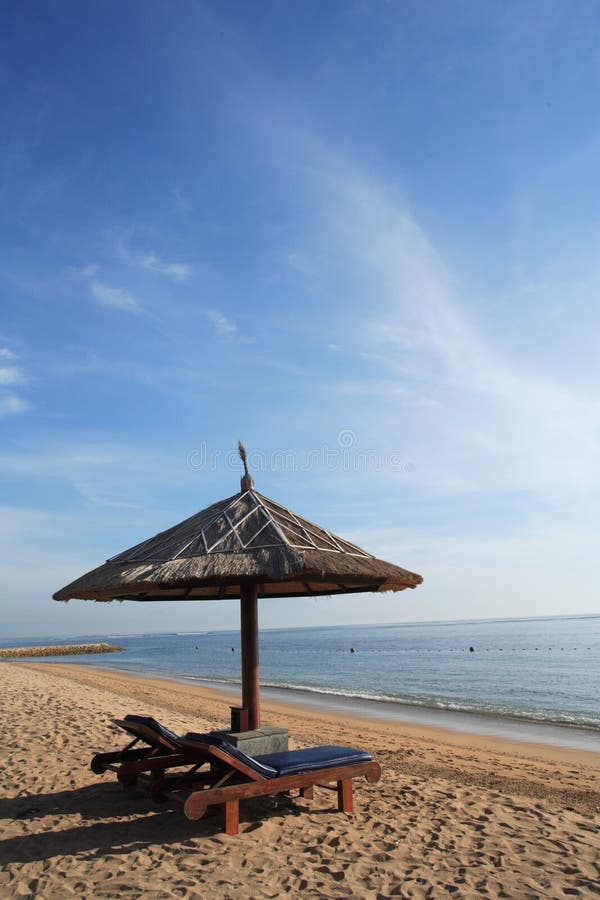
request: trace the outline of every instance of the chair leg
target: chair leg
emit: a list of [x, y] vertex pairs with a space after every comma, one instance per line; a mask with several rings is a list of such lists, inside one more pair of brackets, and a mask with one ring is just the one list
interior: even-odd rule
[[302, 798], [309, 799], [313, 799], [314, 795], [314, 786], [310, 785], [300, 788], [300, 794]]
[[232, 800], [224, 802], [225, 830], [226, 835], [236, 835], [239, 831], [239, 800]]
[[353, 802], [352, 779], [345, 779], [337, 782], [338, 804], [338, 809], [346, 813], [353, 813]]

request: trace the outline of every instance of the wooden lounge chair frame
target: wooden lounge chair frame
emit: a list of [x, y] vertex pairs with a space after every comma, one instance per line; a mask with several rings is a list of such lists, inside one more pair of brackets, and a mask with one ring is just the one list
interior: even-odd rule
[[[255, 797], [276, 794], [298, 789], [303, 798], [312, 799], [315, 785], [337, 792], [338, 809], [346, 813], [353, 813], [353, 778], [364, 776], [370, 784], [377, 782], [381, 776], [381, 768], [369, 754], [343, 747], [322, 747], [288, 753], [279, 753], [252, 758], [222, 740], [215, 742], [208, 736], [191, 734], [179, 739], [184, 748], [205, 746], [212, 772], [219, 776], [215, 779], [208, 778], [205, 783], [192, 783], [192, 789], [184, 803], [184, 811], [187, 818], [193, 821], [201, 818], [209, 806], [220, 805], [224, 814], [224, 832], [230, 836], [239, 832], [239, 801]], [[300, 758], [305, 754], [320, 754], [325, 758], [321, 767], [307, 767], [309, 771], [302, 771], [302, 761], [296, 767], [300, 770], [281, 775], [270, 763], [283, 762], [288, 758]], [[353, 756], [361, 756], [360, 761], [351, 761]], [[337, 758], [339, 765], [330, 764]], [[155, 789], [160, 789], [160, 784], [156, 784]]]

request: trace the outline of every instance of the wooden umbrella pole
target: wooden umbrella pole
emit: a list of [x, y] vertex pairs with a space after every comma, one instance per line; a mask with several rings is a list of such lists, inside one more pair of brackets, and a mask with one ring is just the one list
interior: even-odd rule
[[258, 589], [256, 585], [241, 585], [241, 641], [242, 663], [242, 706], [248, 709], [249, 729], [254, 730], [260, 728], [260, 698], [259, 673], [258, 616]]

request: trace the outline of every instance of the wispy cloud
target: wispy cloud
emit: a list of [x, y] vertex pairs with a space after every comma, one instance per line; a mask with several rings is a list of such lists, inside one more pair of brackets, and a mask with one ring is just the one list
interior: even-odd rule
[[7, 347], [0, 347], [0, 417], [26, 412], [30, 407], [29, 403], [21, 396], [14, 391], [15, 387], [26, 383], [26, 377], [21, 367], [16, 364], [17, 358], [16, 354]]
[[131, 247], [128, 237], [122, 234], [116, 239], [115, 246], [117, 255], [129, 264], [142, 270], [149, 271], [169, 278], [177, 282], [186, 282], [192, 274], [192, 267], [185, 262], [168, 260], [152, 249], [135, 249]]
[[20, 397], [13, 394], [5, 394], [4, 396], [0, 395], [0, 417], [17, 413], [26, 412], [30, 407], [28, 403]]
[[184, 485], [194, 478], [194, 472], [186, 465], [185, 456], [174, 461], [164, 452], [129, 442], [112, 442], [101, 437], [101, 435], [73, 435], [68, 439], [39, 438], [35, 445], [23, 448], [18, 451], [0, 450], [0, 472], [14, 480], [21, 479], [31, 484], [35, 479], [61, 481], [68, 485], [87, 501], [96, 505], [135, 510], [140, 508], [139, 495], [147, 497], [148, 485], [152, 484], [156, 489]]
[[149, 251], [144, 253], [140, 253], [137, 258], [137, 263], [140, 268], [158, 273], [172, 278], [177, 281], [186, 281], [191, 275], [191, 268], [188, 264], [179, 262], [169, 262], [160, 258], [154, 251]]
[[17, 366], [0, 366], [0, 386], [8, 386], [20, 383], [25, 379], [22, 372]]
[[138, 302], [131, 292], [123, 288], [112, 286], [104, 282], [94, 280], [90, 282], [90, 290], [93, 297], [100, 305], [111, 308], [127, 312], [136, 313], [141, 312], [141, 308]]
[[99, 492], [99, 486], [96, 484], [89, 484], [77, 481], [74, 486], [81, 496], [94, 505], [104, 507], [127, 510], [139, 510], [143, 509], [142, 504], [108, 496]]
[[201, 312], [213, 325], [215, 333], [218, 337], [225, 337], [230, 336], [237, 331], [237, 326], [223, 314], [217, 310], [212, 308], [204, 308]]
[[144, 312], [143, 307], [134, 295], [129, 289], [109, 283], [103, 276], [102, 267], [96, 263], [88, 263], [82, 266], [71, 267], [66, 270], [68, 275], [87, 284], [89, 292], [96, 303], [104, 307], [130, 313], [139, 314]]
[[142, 471], [147, 475], [149, 468], [160, 465], [156, 457], [138, 447], [91, 439], [87, 440], [79, 440], [72, 438], [67, 441], [46, 441], [40, 442], [28, 452], [0, 452], [0, 466], [4, 472], [31, 477], [63, 478], [78, 483], [92, 483], [92, 473], [99, 473], [100, 478], [109, 478], [124, 472], [122, 481], [126, 482], [131, 479], [133, 471]]
[[[136, 314], [147, 312], [132, 290], [114, 283], [114, 278], [109, 276], [110, 280], [104, 276], [104, 267], [94, 262], [77, 267], [72, 267], [67, 271], [73, 276], [84, 279], [87, 283], [91, 296], [97, 304], [110, 309]], [[192, 273], [191, 267], [187, 263], [168, 261], [152, 250], [137, 251], [131, 249], [126, 236], [120, 235], [115, 241], [115, 251], [119, 258], [139, 270], [156, 273], [168, 277], [177, 282], [187, 281]]]
[[[328, 197], [322, 224], [329, 244], [358, 285], [368, 285], [368, 298], [359, 286], [349, 306], [347, 341], [362, 358], [374, 355], [382, 367], [395, 374], [396, 386], [384, 381], [388, 399], [418, 388], [437, 411], [428, 424], [445, 444], [446, 466], [462, 466], [473, 485], [507, 489], [600, 488], [600, 402], [596, 397], [562, 382], [558, 374], [531, 369], [529, 361], [510, 357], [481, 334], [460, 301], [460, 273], [451, 273], [434, 245], [405, 204], [392, 198], [382, 185], [339, 161], [334, 174], [329, 167], [331, 159], [325, 154], [319, 168], [319, 198]], [[441, 447], [421, 445], [422, 454], [431, 462]], [[364, 394], [372, 393], [372, 383], [364, 381]], [[359, 309], [368, 309], [368, 316], [360, 316]], [[357, 394], [362, 390], [355, 382], [353, 389]]]
[[[501, 298], [505, 311], [500, 338], [482, 330], [472, 311], [478, 309], [468, 273], [449, 266], [442, 243], [432, 239], [398, 189], [397, 178], [388, 182], [384, 173], [375, 175], [346, 157], [288, 110], [280, 97], [272, 96], [272, 104], [263, 104], [251, 119], [262, 153], [287, 179], [288, 169], [303, 180], [303, 197], [309, 211], [312, 230], [294, 246], [294, 255], [311, 260], [311, 295], [329, 297], [333, 291], [344, 297], [343, 315], [332, 298], [324, 312], [332, 311], [337, 347], [343, 345], [354, 384], [342, 376], [331, 398], [333, 417], [341, 394], [345, 394], [345, 410], [352, 410], [373, 435], [385, 433], [386, 440], [403, 447], [408, 439], [422, 485], [457, 485], [474, 490], [542, 491], [600, 488], [600, 401], [592, 392], [565, 379], [558, 354], [551, 369], [521, 351], [507, 352], [501, 338], [510, 337], [512, 317], [505, 297]], [[397, 416], [406, 397], [408, 391], [415, 409]], [[534, 347], [539, 336], [532, 331], [530, 345]]]

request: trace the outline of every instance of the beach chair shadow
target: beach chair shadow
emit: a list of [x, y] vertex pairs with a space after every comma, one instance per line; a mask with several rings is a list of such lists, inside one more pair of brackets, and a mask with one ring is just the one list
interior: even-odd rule
[[[193, 835], [188, 823], [173, 810], [161, 811], [151, 816], [146, 815], [138, 819], [103, 821], [63, 828], [58, 827], [48, 831], [30, 833], [0, 840], [0, 864], [17, 863], [46, 860], [58, 855], [64, 857], [86, 855], [90, 858], [103, 857], [108, 851], [112, 854], [127, 854], [157, 843], [163, 845], [188, 841]], [[211, 833], [218, 833], [215, 825]]]
[[[83, 855], [89, 858], [102, 857], [107, 853], [126, 855], [157, 843], [164, 845], [215, 839], [222, 840], [222, 823], [219, 810], [215, 808], [200, 822], [193, 822], [181, 816], [179, 803], [172, 803], [148, 808], [147, 794], [135, 789], [125, 790], [114, 782], [67, 790], [0, 799], [0, 819], [23, 820], [31, 830], [27, 833], [0, 840], [0, 865], [46, 860], [58, 855], [67, 857]], [[264, 797], [245, 813], [246, 833], [253, 832], [272, 817], [293, 813], [300, 816], [305, 809], [288, 796]], [[73, 815], [84, 816], [86, 822], [61, 828], [61, 820]], [[50, 829], [43, 819], [53, 821]]]
[[[0, 820], [22, 820], [28, 832], [0, 840], [0, 865], [45, 860], [57, 855], [68, 856], [87, 854], [91, 858], [110, 852], [114, 854], [127, 854], [156, 843], [175, 844], [195, 838], [206, 839], [219, 835], [221, 829], [218, 814], [201, 823], [201, 828], [181, 816], [179, 804], [170, 804], [148, 808], [147, 795], [137, 790], [125, 790], [114, 782], [58, 791], [0, 799]], [[63, 826], [74, 814], [85, 819], [74, 825]]]

